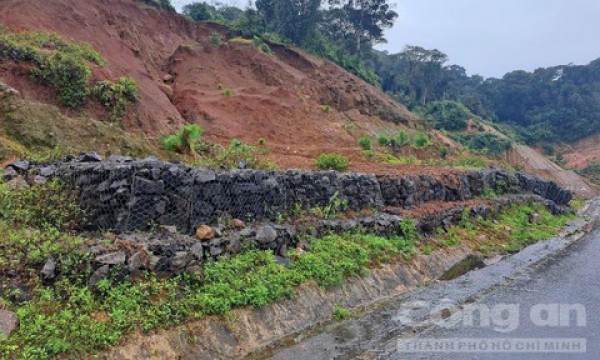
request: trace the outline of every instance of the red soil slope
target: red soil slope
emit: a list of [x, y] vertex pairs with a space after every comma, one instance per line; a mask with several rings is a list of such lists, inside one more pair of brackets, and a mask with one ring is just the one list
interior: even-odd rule
[[[132, 76], [140, 86], [140, 100], [134, 112], [124, 123], [127, 130], [141, 130], [152, 135], [171, 133], [185, 123], [197, 123], [203, 126], [209, 139], [225, 143], [234, 137], [253, 144], [263, 136], [277, 161], [288, 167], [306, 167], [321, 151], [334, 150], [352, 156], [357, 153], [356, 136], [366, 133], [373, 135], [386, 129], [396, 131], [399, 124], [415, 123], [415, 119], [406, 109], [378, 90], [333, 64], [282, 46], [272, 45], [275, 57], [261, 52], [255, 46], [228, 39], [227, 30], [218, 25], [192, 22], [183, 17], [145, 6], [134, 0], [54, 0], [41, 2], [37, 0], [1, 0], [0, 23], [11, 30], [38, 30], [56, 33], [68, 39], [89, 42], [107, 61], [107, 65], [95, 72], [95, 77], [114, 78], [125, 75]], [[26, 76], [0, 69], [0, 77], [23, 93], [25, 97], [48, 102], [50, 97]], [[210, 44], [210, 35], [215, 32], [221, 33], [222, 43], [219, 47]], [[222, 87], [233, 89], [233, 97], [224, 96]], [[333, 109], [328, 113], [321, 107], [327, 103]], [[168, 74], [173, 75], [173, 80], [163, 81]], [[87, 115], [95, 115], [91, 109]]]

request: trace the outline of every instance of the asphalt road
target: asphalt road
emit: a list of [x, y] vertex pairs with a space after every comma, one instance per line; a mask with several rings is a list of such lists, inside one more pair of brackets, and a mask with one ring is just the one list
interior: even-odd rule
[[[535, 244], [516, 254], [483, 269], [471, 272], [459, 278], [421, 288], [383, 304], [380, 308], [353, 319], [327, 326], [316, 334], [296, 340], [296, 344], [273, 352], [269, 358], [274, 360], [375, 359], [395, 360], [432, 359], [545, 359], [600, 359], [600, 228], [576, 241], [559, 238]], [[454, 352], [448, 351], [448, 345], [440, 352], [424, 352], [423, 345], [440, 345], [442, 339], [456, 339]], [[473, 344], [479, 347], [488, 345], [488, 350], [493, 346], [509, 349], [509, 353], [485, 352], [472, 348]], [[437, 343], [422, 344], [419, 352], [413, 352], [415, 340], [437, 340]], [[563, 351], [569, 346], [572, 353], [565, 352], [559, 353], [547, 346], [561, 347]], [[600, 217], [600, 203], [595, 205], [595, 218]], [[407, 348], [399, 347], [399, 341], [410, 342]], [[513, 341], [511, 349], [500, 339]], [[540, 352], [522, 352], [531, 348]], [[571, 231], [582, 226], [573, 224]], [[559, 339], [552, 343], [546, 339]]]
[[[600, 231], [597, 230], [566, 250], [535, 268], [521, 274], [511, 282], [495, 288], [488, 294], [471, 304], [471, 309], [500, 309], [507, 304], [518, 305], [519, 311], [514, 308], [505, 308], [505, 315], [497, 318], [484, 316], [491, 321], [480, 321], [475, 311], [457, 311], [453, 328], [452, 321], [440, 322], [443, 326], [434, 325], [421, 332], [415, 337], [404, 337], [408, 339], [444, 339], [448, 338], [469, 339], [503, 339], [508, 338], [522, 340], [512, 347], [522, 346], [513, 353], [468, 352], [454, 353], [447, 352], [433, 353], [410, 353], [391, 348], [389, 340], [386, 348], [389, 349], [377, 357], [383, 359], [441, 359], [445, 360], [456, 359], [545, 359], [600, 359]], [[526, 343], [522, 339], [582, 339], [586, 341], [586, 352], [558, 353], [545, 346], [546, 353], [527, 353], [521, 352]], [[555, 343], [565, 350], [567, 344], [571, 344], [571, 351], [584, 349], [569, 342]], [[512, 318], [510, 312], [519, 314], [517, 322], [504, 321]], [[483, 345], [472, 341], [461, 345], [466, 346]], [[402, 350], [415, 350], [414, 343], [412, 348], [402, 346]], [[473, 321], [469, 321], [468, 313], [474, 313]], [[539, 304], [559, 304], [551, 306]], [[494, 327], [494, 323], [503, 325]], [[501, 332], [497, 330], [513, 330]], [[430, 343], [425, 345], [434, 346]]]

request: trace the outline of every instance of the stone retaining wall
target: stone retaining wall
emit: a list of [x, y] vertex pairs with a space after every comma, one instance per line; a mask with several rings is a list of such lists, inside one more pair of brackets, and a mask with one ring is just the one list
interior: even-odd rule
[[104, 161], [94, 153], [45, 166], [32, 166], [25, 162], [17, 162], [8, 166], [4, 176], [26, 175], [39, 182], [54, 176], [75, 187], [79, 193], [80, 205], [86, 210], [92, 228], [117, 232], [129, 232], [159, 225], [175, 226], [179, 232], [191, 234], [202, 224], [215, 224], [220, 218], [228, 217], [251, 221], [260, 220], [271, 220], [302, 210], [314, 208], [345, 210], [381, 209], [387, 206], [410, 208], [431, 201], [449, 201], [468, 200], [491, 191], [498, 194], [526, 192], [541, 196], [560, 206], [567, 205], [571, 198], [571, 193], [546, 180], [520, 173], [514, 173], [500, 169], [480, 171], [466, 171], [440, 177], [421, 175], [411, 175], [396, 177], [351, 173], [296, 171], [273, 172], [250, 170], [240, 170], [228, 172], [215, 172], [152, 159], [136, 160], [126, 157], [114, 156]]

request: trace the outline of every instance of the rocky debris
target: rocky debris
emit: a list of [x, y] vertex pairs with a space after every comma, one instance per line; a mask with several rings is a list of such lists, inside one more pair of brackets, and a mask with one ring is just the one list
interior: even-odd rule
[[117, 251], [119, 252], [115, 252], [102, 255], [96, 257], [95, 260], [98, 263], [104, 265], [120, 265], [125, 264], [126, 260], [127, 257], [125, 252], [123, 251]]
[[19, 323], [17, 315], [13, 312], [6, 310], [0, 309], [0, 339], [5, 339], [9, 337], [16, 329], [18, 327]]
[[102, 160], [102, 156], [95, 152], [89, 152], [91, 153], [86, 153], [81, 155], [79, 159], [79, 161], [84, 162], [101, 162]]
[[174, 79], [174, 77], [170, 74], [168, 74], [163, 76], [163, 81], [166, 83], [171, 83]]
[[3, 175], [3, 180], [6, 182], [10, 181], [18, 177], [19, 175], [19, 173], [12, 167], [8, 167], [4, 170]]
[[95, 270], [91, 276], [88, 282], [88, 285], [92, 288], [94, 288], [97, 284], [99, 282], [104, 279], [105, 279], [109, 276], [110, 270], [110, 266], [108, 265], [103, 265]]
[[276, 241], [278, 236], [277, 232], [272, 226], [268, 225], [261, 227], [257, 232], [255, 236], [255, 237], [259, 244], [267, 244]]
[[[231, 228], [220, 237], [209, 239], [202, 239], [179, 233], [168, 227], [159, 227], [156, 233], [151, 234], [137, 233], [118, 236], [114, 246], [102, 247], [95, 247], [96, 263], [99, 267], [90, 280], [90, 284], [94, 284], [103, 276], [107, 276], [108, 270], [124, 264], [127, 268], [127, 274], [134, 275], [141, 270], [154, 271], [164, 276], [170, 276], [191, 271], [196, 273], [205, 261], [213, 261], [224, 255], [233, 255], [240, 252], [243, 247], [264, 250], [272, 250], [277, 257], [277, 261], [284, 266], [290, 265], [286, 257], [288, 249], [294, 248], [301, 252], [309, 250], [310, 244], [304, 235], [320, 237], [330, 233], [340, 233], [358, 231], [383, 236], [395, 236], [404, 234], [404, 216], [384, 213], [353, 219], [318, 219], [298, 225], [283, 225], [270, 223], [249, 225], [242, 229]], [[557, 207], [554, 203], [535, 195], [513, 195], [487, 200], [476, 205], [458, 204], [445, 210], [416, 216], [413, 220], [418, 232], [427, 235], [439, 228], [449, 229], [451, 225], [460, 222], [465, 211], [469, 209], [469, 216], [487, 218], [503, 208], [515, 204], [538, 202], [557, 211], [568, 211], [568, 209]]]
[[535, 224], [539, 223], [540, 219], [540, 215], [538, 213], [534, 213], [529, 216], [529, 222], [533, 224]]
[[195, 234], [197, 239], [200, 240], [210, 240], [214, 238], [215, 238], [216, 234], [215, 230], [213, 227], [206, 225], [202, 225], [197, 229]]
[[46, 283], [56, 278], [57, 274], [56, 273], [56, 269], [57, 265], [54, 259], [53, 258], [49, 258], [46, 262], [42, 270], [41, 271], [42, 281], [43, 279]]
[[39, 169], [39, 176], [41, 176], [45, 178], [53, 176], [55, 173], [55, 171], [53, 167], [51, 166], [45, 166]]
[[29, 170], [30, 166], [30, 162], [26, 160], [17, 160], [19, 161], [15, 161], [7, 165], [7, 168], [12, 168], [17, 171], [21, 172]]
[[237, 219], [233, 219], [232, 221], [232, 225], [236, 228], [240, 229], [241, 228], [245, 228], [246, 226], [246, 225], [243, 220]]

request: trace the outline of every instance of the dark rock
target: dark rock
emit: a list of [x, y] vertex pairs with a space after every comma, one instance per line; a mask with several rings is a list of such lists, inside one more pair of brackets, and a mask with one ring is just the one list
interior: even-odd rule
[[79, 160], [82, 162], [98, 162], [102, 161], [102, 156], [95, 152], [89, 152], [91, 153], [86, 153], [80, 156]]
[[18, 177], [19, 175], [19, 173], [12, 167], [8, 167], [4, 170], [3, 175], [3, 180], [6, 181], [10, 181]]
[[19, 324], [17, 315], [13, 312], [6, 310], [0, 309], [0, 339], [7, 339], [15, 331]]
[[175, 272], [179, 271], [183, 269], [191, 262], [192, 258], [192, 254], [191, 254], [187, 252], [183, 251], [181, 252], [176, 252], [172, 258], [171, 261], [171, 271]]
[[256, 239], [259, 244], [267, 244], [276, 241], [278, 236], [277, 232], [273, 227], [269, 225], [266, 225], [260, 228], [259, 228], [255, 236]]
[[110, 155], [107, 160], [110, 162], [124, 163], [133, 161], [133, 158], [132, 158], [128, 156], [114, 155]]
[[204, 249], [203, 244], [198, 242], [199, 243], [194, 244], [190, 249], [190, 253], [198, 260], [202, 260], [204, 257]]
[[171, 266], [171, 259], [168, 257], [160, 257], [154, 268], [154, 270], [158, 273], [162, 273], [162, 274], [166, 273], [170, 270]]
[[130, 273], [134, 273], [141, 269], [143, 269], [148, 268], [149, 264], [149, 258], [147, 254], [143, 251], [138, 251], [129, 257], [127, 264]]
[[26, 160], [20, 160], [13, 162], [6, 166], [9, 167], [15, 169], [13, 170], [21, 171], [25, 171], [29, 170], [30, 166], [30, 162]]
[[126, 253], [123, 251], [119, 251], [117, 252], [110, 253], [102, 255], [101, 255], [95, 258], [95, 262], [106, 265], [121, 265], [125, 264], [126, 260]]
[[54, 175], [55, 173], [55, 171], [53, 167], [49, 166], [44, 166], [46, 167], [42, 167], [39, 171], [39, 175], [43, 177], [50, 177]]
[[145, 195], [160, 194], [164, 192], [164, 181], [156, 181], [150, 180], [137, 176], [134, 179], [132, 187], [133, 187], [133, 195]]
[[110, 266], [108, 265], [103, 265], [94, 271], [94, 272], [91, 276], [88, 282], [89, 286], [93, 288], [97, 285], [98, 282], [104, 279], [108, 278], [110, 271]]

